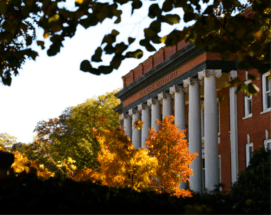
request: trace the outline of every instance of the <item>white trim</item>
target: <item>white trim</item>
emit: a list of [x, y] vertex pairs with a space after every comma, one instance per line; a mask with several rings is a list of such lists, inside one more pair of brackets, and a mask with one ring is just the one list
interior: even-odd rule
[[[264, 146], [266, 150], [269, 142], [271, 145], [271, 139], [267, 139], [265, 140], [264, 141]], [[271, 149], [271, 148], [270, 147], [270, 149]]]
[[271, 112], [271, 108], [269, 108], [261, 112], [259, 113], [262, 114], [266, 113]]
[[[246, 95], [246, 91], [244, 91], [244, 110], [245, 114], [244, 118], [247, 118], [252, 117], [252, 96], [251, 94], [248, 98]], [[251, 113], [248, 113], [248, 109], [249, 99], [251, 102]]]
[[251, 114], [247, 116], [242, 118], [243, 119], [251, 118], [252, 116], [252, 114]]
[[[263, 111], [260, 113], [263, 113], [271, 111], [271, 107], [267, 108], [266, 105], [266, 100], [265, 96], [266, 92], [266, 81], [265, 83], [266, 78], [270, 73], [271, 72], [267, 72], [263, 74], [262, 77], [262, 97]], [[271, 88], [269, 91], [271, 92]]]
[[246, 146], [246, 167], [248, 167], [250, 160], [249, 153], [249, 149], [252, 145], [252, 153], [254, 151], [253, 148], [253, 143], [247, 143]]

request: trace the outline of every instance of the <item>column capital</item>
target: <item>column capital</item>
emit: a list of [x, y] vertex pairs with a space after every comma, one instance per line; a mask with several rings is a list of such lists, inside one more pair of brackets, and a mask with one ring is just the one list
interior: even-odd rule
[[132, 108], [131, 110], [130, 108], [128, 113], [130, 116], [137, 113], [139, 111], [137, 110]]
[[161, 101], [163, 99], [165, 99], [171, 96], [169, 94], [165, 92], [160, 92], [162, 93], [158, 94], [158, 100]]
[[236, 70], [232, 70], [231, 72], [230, 70], [229, 77], [229, 81], [231, 81], [235, 79], [236, 77], [237, 79], [237, 71]]
[[160, 102], [158, 100], [154, 98], [151, 98], [147, 100], [147, 105], [150, 106], [154, 104], [156, 104]]
[[185, 88], [189, 86], [190, 85], [194, 85], [195, 83], [199, 83], [199, 80], [198, 79], [189, 77], [188, 79], [183, 80], [183, 85]]
[[120, 114], [120, 120], [123, 120], [124, 118], [124, 113]]
[[181, 91], [182, 90], [184, 89], [182, 88], [184, 87], [175, 85], [169, 88], [169, 90], [170, 94], [173, 95], [177, 92]]
[[222, 70], [214, 70], [204, 69], [203, 71], [199, 72], [198, 71], [198, 76], [199, 80], [203, 79], [205, 77], [209, 77], [214, 76], [218, 78], [222, 76]]
[[142, 111], [144, 109], [148, 108], [148, 105], [143, 103], [142, 103], [138, 105], [138, 111]]

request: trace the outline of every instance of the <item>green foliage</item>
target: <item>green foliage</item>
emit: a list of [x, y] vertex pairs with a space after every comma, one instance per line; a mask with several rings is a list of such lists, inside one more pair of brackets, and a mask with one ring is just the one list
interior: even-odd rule
[[93, 136], [92, 128], [103, 129], [97, 119], [99, 116], [104, 115], [109, 119], [107, 125], [111, 128], [115, 128], [120, 126], [119, 121], [119, 114], [114, 112], [113, 108], [119, 104], [119, 100], [113, 95], [118, 91], [116, 90], [88, 100], [84, 103], [80, 104], [75, 107], [67, 108], [59, 118], [55, 119], [50, 119], [48, 122], [44, 121], [39, 122], [35, 129], [38, 134], [38, 139], [31, 144], [30, 145], [26, 153], [28, 159], [37, 160], [51, 171], [63, 175], [66, 171], [64, 167], [68, 160], [71, 159], [75, 161], [74, 165], [79, 169], [91, 169], [95, 168], [99, 169], [99, 164], [97, 160], [98, 153], [100, 150], [100, 145]]
[[[220, 52], [223, 60], [228, 60], [232, 53], [238, 53], [239, 69], [247, 69], [256, 68], [261, 74], [270, 69], [270, 42], [271, 38], [270, 21], [270, 6], [268, 1], [251, 1], [245, 2], [236, 0], [216, 1], [201, 11], [200, 0], [186, 1], [180, 1], [164, 0], [161, 7], [156, 2], [149, 6], [148, 17], [155, 20], [144, 30], [144, 38], [138, 43], [149, 51], [156, 51], [152, 43], [158, 44], [163, 42], [167, 46], [175, 45], [182, 40], [190, 41], [200, 48], [207, 48], [210, 52]], [[29, 48], [36, 39], [36, 26], [44, 31], [44, 40], [49, 37], [51, 44], [47, 51], [48, 56], [53, 56], [59, 53], [66, 36], [71, 38], [75, 35], [78, 24], [87, 29], [103, 22], [107, 19], [116, 19], [115, 24], [120, 23], [122, 11], [118, 5], [131, 4], [131, 14], [136, 10], [141, 10], [143, 0], [116, 0], [105, 2], [86, 0], [75, 0], [76, 8], [72, 11], [57, 4], [66, 1], [62, 0], [51, 1], [47, 0], [26, 1], [14, 0], [0, 0], [0, 76], [4, 85], [11, 85], [12, 75], [19, 75], [18, 71], [27, 58], [35, 59], [39, 53]], [[109, 34], [104, 36], [102, 43], [96, 50], [90, 61], [82, 60], [80, 67], [82, 71], [98, 75], [111, 73], [114, 69], [118, 69], [122, 61], [128, 58], [140, 58], [144, 55], [142, 49], [128, 50], [134, 41], [131, 37], [127, 38], [128, 42], [122, 41], [115, 44], [119, 32], [114, 30]], [[159, 36], [161, 29], [161, 24], [166, 23], [170, 25], [178, 24], [182, 18], [186, 22], [194, 21], [195, 25], [183, 28], [182, 32], [174, 30], [167, 35]], [[92, 67], [92, 62], [100, 62], [104, 54], [114, 55], [109, 65], [101, 65], [97, 68]], [[184, 12], [183, 18], [179, 14], [167, 14], [176, 8], [182, 8]], [[258, 90], [252, 85], [246, 88], [249, 93], [255, 94]], [[40, 40], [36, 44], [45, 50], [44, 41]], [[251, 13], [241, 14], [249, 8], [251, 3]], [[232, 17], [233, 12], [239, 13]], [[210, 1], [202, 1], [206, 3]]]
[[236, 207], [238, 204], [238, 207], [248, 211], [253, 210], [258, 211], [258, 213], [267, 213], [267, 211], [270, 211], [270, 177], [271, 179], [270, 170], [270, 164], [271, 166], [270, 160], [271, 150], [269, 149], [266, 150], [263, 146], [259, 150], [255, 150], [252, 158], [251, 158], [249, 166], [245, 170], [239, 174], [238, 180], [232, 187], [230, 193], [231, 196], [236, 199]]

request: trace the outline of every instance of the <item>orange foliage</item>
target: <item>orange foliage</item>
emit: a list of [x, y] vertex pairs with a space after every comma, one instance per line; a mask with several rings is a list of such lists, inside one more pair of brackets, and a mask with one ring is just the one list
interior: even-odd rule
[[106, 130], [95, 130], [94, 134], [101, 146], [101, 151], [98, 155], [98, 160], [100, 164], [101, 172], [99, 180], [101, 181], [103, 185], [118, 187], [130, 187], [133, 189], [138, 191], [147, 189], [151, 184], [151, 177], [156, 176], [157, 158], [148, 156], [148, 150], [144, 149], [135, 149], [132, 144], [130, 140], [122, 129], [118, 128], [113, 129], [109, 128]]
[[166, 192], [179, 197], [186, 197], [191, 196], [191, 192], [187, 190], [183, 190], [178, 187], [182, 181], [184, 182], [189, 181], [189, 175], [193, 175], [192, 169], [189, 167], [197, 155], [197, 153], [190, 154], [187, 145], [187, 140], [183, 138], [185, 138], [184, 129], [183, 131], [179, 131], [177, 126], [173, 124], [174, 120], [174, 116], [166, 116], [163, 121], [156, 120], [160, 126], [159, 130], [151, 129], [149, 132], [149, 137], [146, 141], [146, 144], [150, 151], [150, 155], [157, 158], [158, 162], [157, 174], [157, 178], [153, 178], [152, 186], [156, 191], [161, 192]]
[[[121, 128], [111, 128], [107, 125], [107, 117], [101, 116], [96, 119], [101, 126], [101, 129], [93, 129], [93, 135], [100, 144], [101, 148], [97, 158], [100, 165], [100, 171], [93, 169], [81, 169], [71, 168], [74, 161], [70, 158], [60, 165], [65, 167], [65, 172], [66, 177], [79, 182], [89, 181], [98, 182], [102, 185], [125, 188], [128, 187], [138, 191], [142, 191], [153, 190], [160, 193], [165, 192], [169, 193], [178, 197], [188, 197], [192, 196], [189, 190], [180, 189], [179, 186], [182, 181], [189, 181], [189, 175], [193, 174], [190, 165], [197, 155], [197, 153], [189, 154], [187, 143], [185, 136], [184, 131], [178, 131], [178, 127], [173, 124], [174, 120], [173, 116], [165, 117], [163, 121], [156, 121], [161, 125], [158, 131], [151, 129], [149, 132], [149, 137], [146, 141], [147, 149], [142, 148], [138, 149], [134, 148], [130, 139]], [[39, 177], [46, 179], [50, 177], [55, 177], [54, 173], [49, 171], [36, 161], [29, 160], [17, 151], [14, 150], [15, 160], [10, 169], [16, 173], [25, 171], [30, 172], [34, 170]], [[143, 122], [137, 121], [134, 126], [141, 130]], [[1, 151], [6, 149], [0, 148]]]

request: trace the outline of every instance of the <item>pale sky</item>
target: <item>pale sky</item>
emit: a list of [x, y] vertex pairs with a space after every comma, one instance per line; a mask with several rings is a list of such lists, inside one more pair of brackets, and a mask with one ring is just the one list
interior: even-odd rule
[[[39, 51], [39, 56], [35, 61], [31, 60], [27, 60], [20, 71], [19, 76], [13, 78], [12, 83], [10, 87], [0, 84], [1, 101], [0, 110], [0, 133], [7, 133], [18, 138], [17, 142], [31, 143], [35, 134], [33, 131], [38, 122], [44, 120], [57, 117], [68, 107], [75, 106], [84, 102], [88, 99], [114, 90], [123, 86], [121, 77], [128, 73], [132, 69], [145, 60], [154, 53], [145, 52], [143, 57], [139, 60], [125, 60], [121, 65], [118, 70], [114, 70], [111, 74], [98, 76], [80, 71], [79, 67], [82, 60], [87, 59], [89, 60], [97, 47], [99, 46], [104, 35], [110, 32], [114, 28], [121, 32], [119, 40], [123, 40], [130, 36], [138, 38], [132, 48], [137, 49], [136, 45], [143, 35], [143, 29], [149, 26], [152, 20], [147, 18], [149, 2], [142, 10], [134, 12], [133, 18], [130, 18], [130, 7], [125, 7], [122, 18], [122, 23], [117, 25], [113, 25], [113, 21], [107, 20], [104, 23], [86, 30], [82, 27], [78, 26], [76, 34], [72, 39], [66, 38], [60, 53], [53, 57], [48, 57], [45, 51], [34, 45], [35, 49]], [[175, 28], [182, 29], [184, 25], [183, 20], [179, 25], [170, 26], [166, 24], [162, 25], [162, 36], [168, 33]], [[43, 30], [37, 30], [38, 38], [42, 38]], [[69, 7], [73, 9], [73, 0], [71, 0]], [[108, 58], [103, 58], [104, 62], [108, 62]], [[158, 50], [163, 45], [156, 46]], [[175, 12], [182, 13], [182, 9]], [[49, 44], [47, 38], [46, 47]]]

